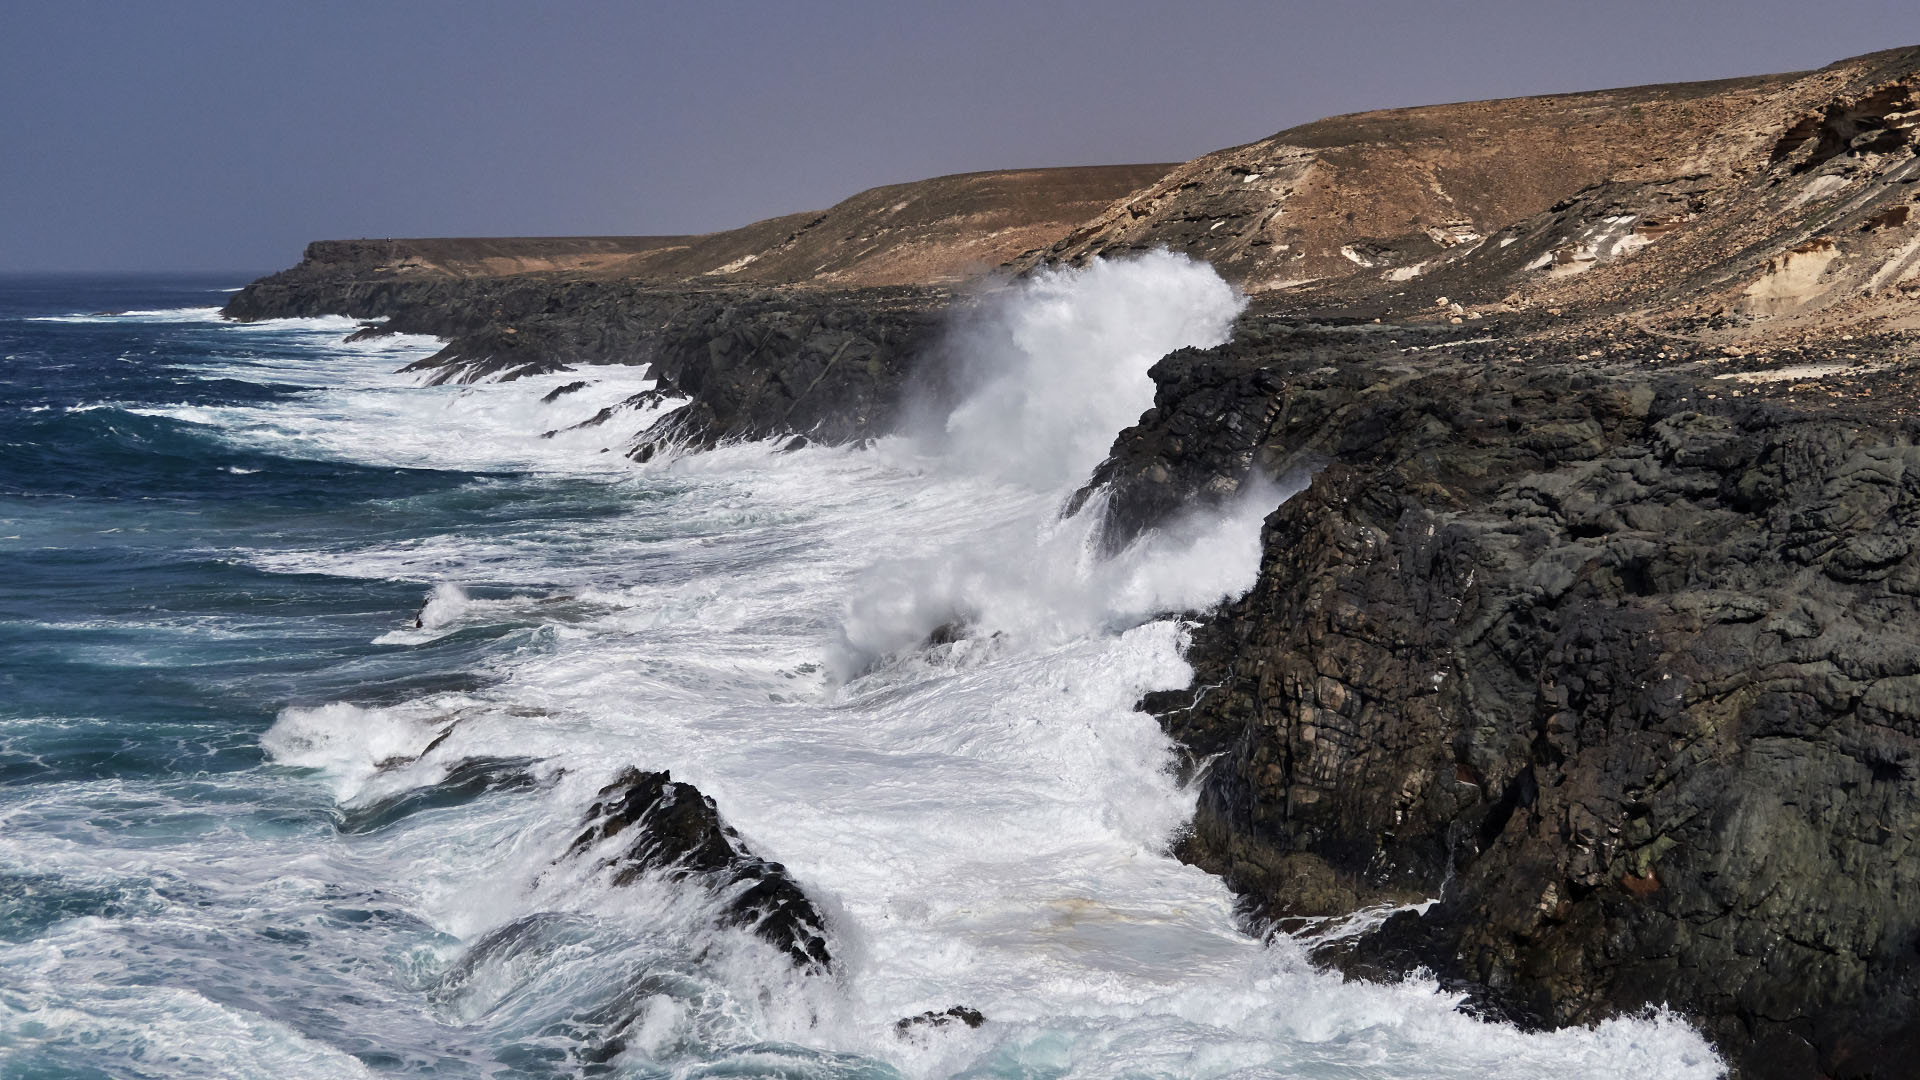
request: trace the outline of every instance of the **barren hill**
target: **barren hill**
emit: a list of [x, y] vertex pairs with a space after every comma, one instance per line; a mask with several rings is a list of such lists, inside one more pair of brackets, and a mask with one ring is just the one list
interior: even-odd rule
[[1903, 48], [1845, 60], [1814, 72], [1371, 112], [1323, 120], [1193, 160], [1021, 264], [1088, 259], [1163, 245], [1201, 257], [1274, 307], [1409, 317], [1438, 304], [1444, 317], [1549, 307], [1659, 324], [1675, 333], [1789, 334], [1841, 320], [1901, 329], [1920, 316], [1920, 215], [1915, 215], [1915, 131], [1920, 129], [1920, 48]]
[[687, 236], [376, 239], [315, 242], [302, 263], [278, 277], [293, 279], [467, 278], [542, 273], [631, 278], [652, 284], [685, 283], [776, 285], [805, 283], [841, 287], [935, 284], [960, 280], [1045, 246], [1110, 203], [1160, 178], [1171, 164], [1009, 170], [963, 174], [874, 188], [857, 194], [827, 210], [786, 215], [721, 232]]

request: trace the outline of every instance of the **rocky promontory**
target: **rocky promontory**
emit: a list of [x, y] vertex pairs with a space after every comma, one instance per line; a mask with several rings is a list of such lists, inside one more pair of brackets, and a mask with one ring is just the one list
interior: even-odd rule
[[[1895, 1076], [1883, 1064], [1920, 1035], [1920, 921], [1903, 899], [1920, 867], [1909, 848], [1919, 828], [1920, 563], [1909, 557], [1920, 496], [1920, 424], [1861, 405], [1814, 411], [1657, 356], [1651, 339], [1592, 358], [1521, 345], [1450, 344], [1393, 362], [1304, 358], [1283, 333], [1161, 361], [1165, 404], [1125, 438], [1122, 493], [1154, 490], [1148, 472], [1218, 490], [1266, 462], [1312, 470], [1312, 481], [1266, 520], [1259, 584], [1196, 629], [1194, 689], [1152, 696], [1147, 704], [1205, 768], [1198, 813], [1182, 857], [1222, 874], [1271, 921], [1340, 916], [1370, 905], [1440, 902], [1396, 917], [1337, 961], [1368, 978], [1426, 966], [1472, 992], [1483, 1008], [1528, 1023], [1559, 1027], [1664, 1003], [1701, 1023], [1748, 1076]], [[1248, 420], [1240, 434], [1175, 435], [1189, 397]], [[1855, 393], [1906, 382], [1915, 365], [1849, 376]], [[1134, 496], [1115, 523], [1151, 521], [1160, 501]]]
[[1074, 224], [1164, 173], [1171, 165], [1141, 165], [975, 173], [871, 189], [822, 212], [791, 215], [703, 236], [426, 239], [378, 239], [315, 242], [297, 266], [254, 282], [230, 299], [223, 313], [239, 321], [334, 314], [380, 321], [365, 332], [428, 334], [446, 339], [446, 348], [415, 366], [435, 382], [514, 377], [593, 364], [649, 365], [662, 393], [691, 402], [629, 450], [644, 459], [664, 445], [706, 446], [723, 439], [798, 433], [833, 443], [879, 434], [891, 425], [911, 360], [933, 353], [941, 318], [957, 284], [1012, 258], [1038, 250]]
[[1920, 310], [1914, 220], [1920, 50], [1901, 50], [1731, 92], [1746, 104], [1679, 158], [1653, 160], [1410, 268], [1361, 269], [1323, 286], [1261, 293], [1232, 345], [1162, 359], [1155, 407], [1121, 437], [1093, 480], [1111, 491], [1108, 542], [1116, 547], [1194, 503], [1225, 502], [1258, 474], [1305, 484], [1266, 520], [1259, 584], [1195, 628], [1193, 687], [1146, 701], [1202, 770], [1200, 803], [1182, 857], [1225, 876], [1262, 920], [1281, 929], [1378, 905], [1415, 905], [1324, 959], [1368, 979], [1425, 967], [1467, 992], [1477, 1008], [1527, 1024], [1561, 1027], [1664, 1004], [1703, 1026], [1744, 1077], [1904, 1077], [1920, 1037], [1920, 923], [1904, 899], [1918, 873], [1920, 729], [1920, 565], [1911, 558], [1920, 494]]

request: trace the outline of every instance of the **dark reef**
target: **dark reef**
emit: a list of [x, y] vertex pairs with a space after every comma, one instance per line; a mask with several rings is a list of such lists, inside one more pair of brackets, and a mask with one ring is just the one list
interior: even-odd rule
[[781, 865], [754, 854], [720, 815], [712, 799], [692, 786], [672, 780], [669, 774], [628, 768], [599, 792], [598, 800], [586, 811], [583, 831], [573, 841], [564, 857], [580, 857], [610, 844], [618, 850], [600, 854], [600, 865], [612, 869], [615, 885], [629, 884], [644, 874], [656, 873], [705, 887], [723, 902], [725, 924], [744, 927], [783, 951], [799, 967], [823, 972], [832, 966], [824, 917]]

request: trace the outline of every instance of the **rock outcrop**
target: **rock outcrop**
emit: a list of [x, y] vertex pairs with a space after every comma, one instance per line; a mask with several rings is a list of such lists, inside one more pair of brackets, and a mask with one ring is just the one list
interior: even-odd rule
[[[1170, 507], [1234, 488], [1254, 469], [1299, 468], [1313, 480], [1267, 519], [1259, 584], [1195, 631], [1193, 686], [1146, 702], [1207, 770], [1185, 858], [1223, 875], [1270, 919], [1346, 914], [1365, 905], [1441, 898], [1423, 914], [1402, 913], [1339, 960], [1362, 975], [1428, 967], [1472, 990], [1485, 1007], [1533, 1024], [1570, 1025], [1664, 1003], [1699, 1022], [1749, 1077], [1903, 1076], [1900, 1052], [1920, 1039], [1920, 919], [1902, 899], [1920, 871], [1910, 847], [1920, 835], [1920, 696], [1920, 561], [1909, 557], [1920, 510], [1920, 424], [1872, 404], [1916, 369], [1855, 367], [1811, 408], [1792, 374], [1820, 358], [1790, 355], [1737, 375], [1669, 352], [1659, 339], [1472, 343], [1414, 346], [1371, 360], [1327, 352], [1326, 332], [1276, 328], [1217, 350], [1174, 353], [1154, 370], [1163, 395], [1107, 463], [1117, 530], [1144, 528]], [[1200, 429], [1195, 415], [1230, 418]]]
[[564, 858], [594, 857], [599, 865], [610, 870], [615, 886], [626, 885], [649, 873], [707, 888], [724, 908], [723, 924], [743, 927], [782, 950], [799, 968], [826, 971], [832, 964], [825, 919], [783, 866], [754, 854], [720, 815], [713, 801], [691, 785], [673, 781], [669, 774], [628, 768], [602, 790], [585, 815], [583, 830], [574, 840]]

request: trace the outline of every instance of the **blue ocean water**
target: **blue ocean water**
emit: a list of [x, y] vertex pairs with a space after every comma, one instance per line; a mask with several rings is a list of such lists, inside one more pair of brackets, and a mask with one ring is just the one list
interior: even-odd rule
[[[280, 999], [304, 979], [276, 988], [236, 977], [245, 971], [311, 964], [315, 933], [295, 924], [382, 938], [393, 949], [434, 933], [350, 886], [310, 898], [297, 918], [178, 923], [167, 912], [252, 902], [199, 875], [195, 852], [219, 859], [226, 838], [300, 843], [334, 836], [340, 812], [325, 790], [270, 767], [260, 739], [286, 707], [349, 700], [374, 706], [480, 685], [479, 659], [521, 628], [508, 621], [412, 650], [371, 644], [421, 607], [422, 587], [412, 580], [264, 570], [260, 559], [276, 552], [433, 536], [455, 523], [483, 532], [521, 514], [524, 489], [476, 498], [484, 474], [444, 468], [397, 467], [249, 449], [215, 425], [161, 413], [235, 408], [272, 411], [324, 381], [340, 328], [293, 324], [235, 329], [212, 316], [234, 277], [147, 279], [0, 279], [0, 824], [0, 942], [24, 946], [91, 923], [114, 938], [94, 969], [103, 999], [132, 1004], [149, 987], [202, 998], [215, 1007], [305, 1019], [295, 1027], [334, 1033], [348, 1050], [387, 1060], [348, 1034], [323, 994], [298, 1002]], [[186, 1045], [168, 1050], [164, 1023], [142, 1032], [143, 1007], [99, 1007], [97, 1024], [62, 1033], [32, 989], [33, 958], [16, 953], [0, 974], [0, 1044], [9, 1076], [121, 1075], [199, 1072]], [[357, 961], [313, 974], [351, 1002]], [[542, 520], [593, 515], [592, 507], [555, 508], [530, 495]], [[47, 844], [93, 856], [73, 870], [44, 855]], [[161, 847], [187, 853], [185, 861], [144, 860], [136, 853]], [[292, 370], [309, 385], [279, 381]]]
[[[1064, 491], [893, 439], [867, 450], [738, 446], [635, 467], [617, 452], [650, 416], [618, 407], [645, 384], [643, 368], [615, 365], [504, 384], [427, 388], [397, 370], [437, 344], [403, 336], [347, 345], [347, 319], [225, 324], [214, 310], [237, 277], [141, 280], [0, 279], [0, 1077], [260, 1076], [1315, 1077], [1718, 1075], [1720, 1066], [1693, 1031], [1664, 1014], [1541, 1036], [1469, 1019], [1429, 982], [1345, 984], [1308, 966], [1297, 942], [1247, 937], [1221, 884], [1164, 854], [1193, 807], [1164, 736], [1133, 704], [1144, 690], [1184, 683], [1183, 627], [1156, 613], [1201, 605], [1251, 583], [1263, 504], [1173, 530], [1110, 561], [1093, 554], [1087, 521], [1056, 516]], [[1006, 314], [1035, 355], [1003, 362], [982, 403], [1086, 395], [1059, 371], [1112, 372], [1113, 397], [1074, 433], [1020, 431], [1020, 409], [992, 403], [968, 415], [1006, 460], [1100, 452], [1104, 435], [1138, 412], [1146, 365], [1168, 348], [1224, 333], [1236, 309], [1203, 266], [1146, 264], [1050, 282]], [[595, 865], [563, 857], [596, 790], [625, 766], [669, 770], [708, 793], [754, 849], [785, 864], [832, 922], [835, 972], [805, 976], [770, 947], [721, 921], [711, 898], [663, 878], [618, 887]], [[963, 1004], [987, 1015], [985, 1026], [899, 1032], [897, 1019]], [[927, 648], [927, 631], [959, 619], [972, 636]], [[1093, 462], [1066, 461], [1067, 489]], [[576, 429], [609, 405], [615, 420]]]
[[[6, 284], [0, 300], [0, 581], [0, 651], [9, 661], [0, 678], [0, 712], [9, 722], [0, 775], [10, 785], [232, 772], [260, 764], [259, 735], [285, 701], [329, 694], [330, 673], [376, 652], [366, 641], [417, 595], [392, 584], [263, 572], [222, 553], [271, 535], [302, 537], [346, 527], [369, 503], [457, 488], [460, 474], [273, 457], [228, 445], [202, 424], [129, 412], [128, 406], [180, 403], [270, 405], [298, 388], [210, 375], [204, 365], [222, 348], [215, 325], [133, 319], [27, 322], [50, 312], [211, 306], [228, 278], [199, 281], [60, 281]], [[275, 334], [248, 338], [247, 351], [267, 354], [299, 347]], [[381, 673], [404, 683], [409, 672]]]

